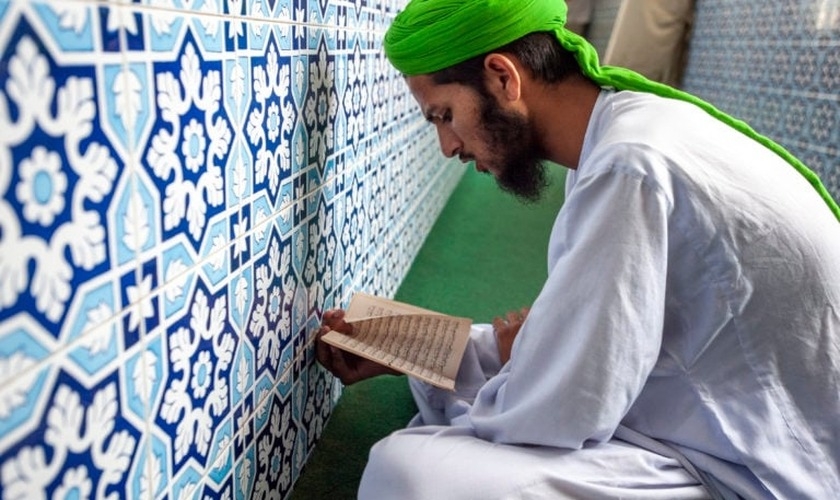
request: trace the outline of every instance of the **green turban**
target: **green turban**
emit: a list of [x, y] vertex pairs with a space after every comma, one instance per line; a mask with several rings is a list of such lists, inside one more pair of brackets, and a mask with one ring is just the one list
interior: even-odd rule
[[811, 183], [840, 221], [840, 209], [815, 173], [780, 145], [753, 130], [749, 125], [724, 113], [702, 99], [664, 84], [652, 81], [629, 69], [600, 65], [596, 50], [587, 40], [565, 28], [567, 8], [564, 0], [412, 0], [396, 17], [385, 36], [384, 49], [387, 57], [397, 70], [408, 76], [432, 73], [499, 48], [530, 33], [539, 32], [553, 32], [562, 46], [574, 54], [584, 74], [602, 87], [648, 92], [665, 97], [679, 99], [696, 104], [715, 117], [771, 149], [788, 162]]

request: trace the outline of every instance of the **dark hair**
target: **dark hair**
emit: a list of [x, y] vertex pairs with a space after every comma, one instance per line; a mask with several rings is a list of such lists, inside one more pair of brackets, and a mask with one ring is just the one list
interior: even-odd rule
[[484, 61], [488, 53], [508, 53], [518, 58], [525, 68], [530, 72], [532, 77], [547, 83], [557, 83], [574, 74], [581, 74], [580, 68], [573, 54], [562, 47], [552, 32], [536, 32], [524, 36], [504, 46], [487, 53], [477, 56], [434, 73], [431, 76], [436, 84], [456, 83], [469, 86], [481, 93], [484, 89]]

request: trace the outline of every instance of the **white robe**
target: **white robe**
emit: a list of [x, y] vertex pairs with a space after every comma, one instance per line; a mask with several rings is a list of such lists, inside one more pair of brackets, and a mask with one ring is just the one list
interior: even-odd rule
[[565, 201], [553, 228], [548, 255], [549, 276], [515, 342], [510, 362], [500, 367], [492, 332], [485, 324], [476, 327], [453, 394], [415, 381], [411, 383], [420, 412], [409, 427], [374, 446], [360, 488], [360, 498], [547, 498], [586, 497], [690, 498], [739, 495], [750, 498], [832, 498], [840, 489], [840, 225], [804, 178], [776, 155], [690, 104], [642, 93], [602, 91], [587, 129], [579, 169], [568, 172]]

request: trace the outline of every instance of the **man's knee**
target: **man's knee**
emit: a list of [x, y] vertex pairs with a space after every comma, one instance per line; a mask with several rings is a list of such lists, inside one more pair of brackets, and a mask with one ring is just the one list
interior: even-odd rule
[[706, 490], [673, 459], [621, 442], [610, 442], [574, 451], [548, 448], [501, 445], [479, 440], [465, 427], [426, 426], [399, 431], [380, 441], [372, 448], [359, 491], [359, 499], [398, 500], [438, 498], [469, 499], [554, 497], [593, 498], [707, 498]]
[[419, 462], [423, 459], [412, 449], [418, 446], [418, 436], [407, 436], [396, 433], [376, 443], [371, 449], [366, 467], [360, 484], [359, 499], [418, 498], [421, 492], [422, 485], [417, 484], [426, 469], [426, 464]]

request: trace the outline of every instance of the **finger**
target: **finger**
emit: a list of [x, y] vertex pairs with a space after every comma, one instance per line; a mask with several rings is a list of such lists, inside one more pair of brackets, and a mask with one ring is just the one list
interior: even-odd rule
[[508, 313], [507, 317], [508, 321], [508, 326], [515, 328], [519, 328], [520, 325], [522, 325], [523, 318], [517, 311], [513, 311]]
[[344, 356], [343, 352], [334, 346], [330, 346], [330, 354], [334, 369], [332, 371], [334, 375], [338, 376], [344, 385], [351, 385], [354, 381], [351, 375], [352, 371], [348, 365]]
[[498, 316], [493, 319], [492, 323], [494, 330], [498, 331], [503, 328], [507, 326], [507, 324], [505, 320]]
[[327, 311], [324, 316], [324, 323], [332, 329], [352, 336], [353, 330], [352, 325], [344, 321], [345, 315], [345, 311], [338, 309]]
[[336, 317], [334, 321], [335, 327], [336, 330], [349, 335], [353, 335], [353, 324], [347, 323], [344, 319], [345, 315], [343, 311], [341, 311], [341, 314]]
[[330, 326], [322, 325], [318, 330], [316, 334], [316, 339], [320, 340], [323, 336], [331, 330], [329, 327]]
[[338, 314], [339, 310], [335, 309], [331, 309], [326, 311], [325, 311], [322, 317], [322, 324], [328, 326], [332, 327], [335, 321], [335, 319]]
[[316, 349], [316, 359], [326, 368], [332, 372], [332, 362], [330, 352], [330, 346], [320, 338], [329, 331], [329, 327], [321, 327], [317, 333], [315, 345]]

